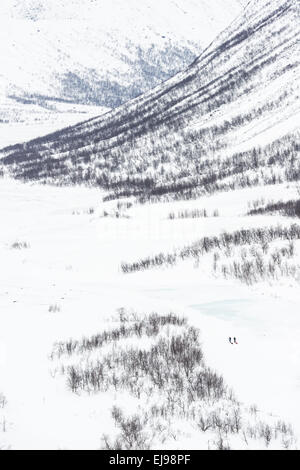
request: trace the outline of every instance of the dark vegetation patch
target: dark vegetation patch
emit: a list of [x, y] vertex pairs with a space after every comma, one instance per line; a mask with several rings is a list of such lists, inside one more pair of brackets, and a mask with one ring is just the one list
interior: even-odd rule
[[81, 395], [107, 392], [112, 396], [115, 392], [119, 397], [126, 393], [134, 398], [135, 410], [129, 413], [119, 406], [112, 406], [111, 415], [115, 429], [109, 434], [103, 434], [101, 448], [105, 449], [128, 450], [137, 449], [141, 450], [155, 448], [163, 443], [181, 439], [184, 434], [179, 428], [178, 423], [187, 425], [198, 438], [204, 433], [214, 449], [227, 449], [236, 444], [236, 438], [240, 439], [246, 447], [256, 442], [258, 446], [269, 447], [272, 440], [280, 448], [289, 448], [294, 446], [294, 436], [290, 426], [275, 419], [270, 423], [263, 421], [256, 407], [247, 408], [236, 400], [232, 392], [225, 383], [224, 378], [206, 364], [199, 338], [199, 331], [189, 325], [185, 319], [173, 314], [161, 315], [155, 313], [141, 318], [135, 313], [129, 314], [122, 308], [119, 313], [119, 325], [112, 329], [103, 331], [91, 337], [59, 343], [55, 345], [51, 358], [60, 362], [60, 371], [66, 379], [67, 386], [72, 392]]
[[[230, 151], [232, 133], [239, 132], [249, 123], [270, 117], [280, 116], [281, 111], [287, 109], [296, 93], [295, 84], [290, 80], [282, 93], [259, 102], [255, 99], [245, 112], [227, 113], [227, 106], [259, 90], [262, 76], [266, 82], [274, 80], [283, 73], [290, 73], [289, 58], [297, 47], [298, 35], [292, 26], [295, 11], [291, 2], [287, 2], [284, 8], [272, 12], [270, 7], [233, 32], [231, 38], [224, 35], [223, 42], [208, 50], [183, 73], [145, 95], [116, 109], [105, 115], [24, 144], [7, 148], [1, 162], [14, 177], [58, 184], [85, 184], [102, 187], [107, 193], [106, 200], [135, 196], [140, 202], [161, 200], [188, 199], [215, 192], [266, 184], [275, 184], [287, 181], [296, 181], [300, 179], [299, 132], [295, 131], [268, 145], [258, 146], [247, 151], [234, 153]], [[213, 112], [222, 108], [224, 117], [216, 123]], [[271, 44], [270, 48], [265, 48], [265, 42]], [[148, 74], [152, 74], [153, 70], [149, 69]]]

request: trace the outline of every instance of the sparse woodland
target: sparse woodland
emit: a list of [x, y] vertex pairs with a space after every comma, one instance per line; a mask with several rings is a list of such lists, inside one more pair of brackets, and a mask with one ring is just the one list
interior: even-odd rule
[[128, 313], [122, 309], [119, 318], [118, 326], [113, 329], [104, 331], [91, 337], [56, 344], [51, 356], [53, 361], [58, 359], [60, 365], [56, 366], [55, 374], [62, 374], [70, 391], [80, 394], [113, 392], [120, 396], [127, 393], [135, 398], [135, 407], [131, 414], [123, 407], [113, 406], [111, 414], [115, 430], [110, 434], [102, 434], [101, 449], [143, 450], [154, 448], [162, 444], [167, 446], [172, 440], [179, 441], [184, 438], [185, 433], [194, 432], [206, 448], [220, 450], [229, 449], [239, 441], [242, 448], [268, 448], [273, 446], [285, 449], [294, 448], [295, 440], [291, 426], [270, 416], [265, 416], [254, 407], [239, 403], [220, 375], [206, 365], [199, 337], [199, 332], [188, 324], [186, 320], [173, 314], [161, 315], [155, 313], [142, 317], [134, 312]]

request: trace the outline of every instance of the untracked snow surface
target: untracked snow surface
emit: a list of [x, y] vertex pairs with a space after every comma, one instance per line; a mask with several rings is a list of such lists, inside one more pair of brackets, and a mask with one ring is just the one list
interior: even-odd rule
[[[6, 425], [0, 426], [0, 444], [3, 448], [22, 449], [44, 449], [99, 448], [102, 435], [112, 428], [111, 413], [112, 405], [119, 405], [127, 412], [135, 411], [137, 404], [133, 398], [122, 401], [122, 394], [111, 391], [90, 394], [72, 393], [56, 365], [58, 360], [50, 357], [54, 343], [93, 335], [113, 325], [119, 308], [144, 314], [173, 312], [186, 317], [191, 325], [198, 327], [207, 364], [221, 374], [243, 404], [256, 404], [259, 412], [292, 423], [296, 436], [300, 433], [300, 419], [298, 403], [300, 383], [300, 339], [299, 292], [291, 279], [263, 282], [251, 286], [215, 275], [206, 261], [198, 266], [188, 261], [168, 269], [164, 268], [124, 275], [120, 263], [184, 246], [204, 236], [238, 229], [292, 223], [288, 217], [246, 216], [251, 201], [261, 198], [272, 200], [277, 195], [274, 186], [223, 193], [197, 200], [165, 204], [134, 205], [116, 219], [117, 203], [102, 203], [102, 193], [96, 189], [78, 188], [59, 188], [18, 183], [5, 178], [0, 180], [0, 207], [1, 221], [0, 244], [0, 300], [1, 318], [0, 341], [0, 392], [6, 396], [7, 404], [0, 411], [0, 420]], [[167, 441], [166, 448], [209, 448], [207, 433], [193, 434], [193, 429], [183, 431], [178, 440]], [[170, 212], [205, 208], [208, 213], [217, 207], [220, 216], [180, 220], [167, 218]], [[281, 189], [287, 199], [295, 197], [298, 188], [284, 185]], [[228, 336], [237, 337], [238, 345], [230, 345]], [[239, 442], [236, 447], [247, 448]], [[299, 255], [299, 242], [295, 244]]]

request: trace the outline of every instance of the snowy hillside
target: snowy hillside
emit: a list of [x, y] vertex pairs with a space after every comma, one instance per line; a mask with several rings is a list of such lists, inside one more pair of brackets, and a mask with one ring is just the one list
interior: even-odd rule
[[[57, 0], [42, 2], [38, 0], [3, 0], [0, 6], [0, 54], [2, 58], [0, 77], [0, 146], [21, 142], [102, 113], [106, 110], [117, 106], [151, 88], [190, 64], [203, 48], [239, 14], [242, 5], [236, 0], [184, 0], [142, 1], [132, 0], [125, 2], [118, 0], [109, 1], [71, 0], [64, 2]], [[10, 132], [9, 122], [14, 125], [14, 131]]]

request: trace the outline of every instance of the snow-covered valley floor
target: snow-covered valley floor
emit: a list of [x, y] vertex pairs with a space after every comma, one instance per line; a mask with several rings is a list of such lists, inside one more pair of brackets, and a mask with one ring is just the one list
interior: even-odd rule
[[[89, 188], [61, 188], [23, 184], [4, 178], [0, 182], [0, 391], [7, 399], [6, 407], [0, 408], [0, 447], [16, 449], [99, 449], [101, 437], [110, 425], [111, 406], [122, 401], [123, 397], [115, 392], [85, 395], [73, 393], [67, 388], [65, 379], [57, 374], [50, 356], [55, 342], [92, 335], [111, 322], [118, 309], [123, 308], [141, 313], [174, 313], [185, 316], [191, 325], [198, 328], [207, 364], [223, 376], [240, 401], [249, 405], [256, 404], [258, 409], [291, 423], [298, 438], [300, 434], [300, 409], [298, 405], [300, 388], [300, 294], [298, 281], [284, 278], [274, 282], [261, 282], [251, 286], [213, 275], [205, 262], [196, 268], [190, 260], [169, 268], [163, 267], [124, 275], [120, 267], [123, 261], [130, 262], [161, 252], [169, 252], [204, 237], [242, 228], [295, 223], [295, 219], [281, 216], [246, 216], [250, 202], [263, 197], [267, 201], [297, 197], [297, 187], [287, 185], [245, 189], [189, 201], [160, 204], [133, 205], [116, 217], [117, 202], [102, 203], [102, 191]], [[218, 209], [219, 217], [171, 220], [167, 216], [172, 212], [205, 208], [210, 213]], [[205, 447], [205, 441], [174, 441], [174, 447]], [[239, 345], [230, 345], [228, 336], [237, 338]], [[125, 403], [123, 407], [134, 408], [134, 399]]]

